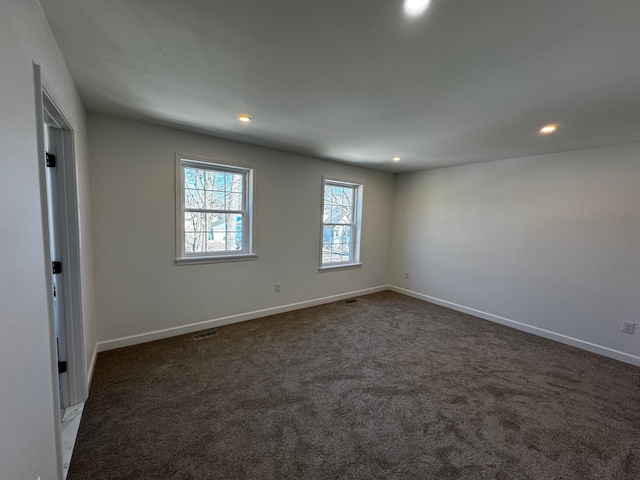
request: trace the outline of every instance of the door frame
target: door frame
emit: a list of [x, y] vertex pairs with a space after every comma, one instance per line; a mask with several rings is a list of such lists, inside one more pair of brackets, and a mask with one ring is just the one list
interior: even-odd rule
[[47, 282], [48, 313], [53, 363], [52, 368], [55, 389], [54, 402], [59, 403], [58, 387], [59, 388], [55, 326], [53, 310], [53, 293], [50, 283], [51, 269], [50, 236], [48, 216], [48, 201], [46, 185], [46, 167], [44, 131], [46, 127], [44, 120], [45, 110], [61, 128], [55, 130], [62, 145], [56, 159], [59, 181], [60, 234], [61, 238], [63, 270], [64, 274], [62, 279], [65, 298], [65, 337], [68, 369], [67, 406], [83, 402], [87, 399], [88, 389], [85, 369], [81, 283], [81, 261], [76, 166], [74, 136], [72, 126], [64, 112], [53, 87], [41, 70], [40, 65], [34, 64], [34, 72], [36, 100], [36, 120], [41, 199], [45, 265]]
[[[63, 258], [63, 249], [66, 249], [67, 241], [63, 231], [63, 225], [64, 213], [61, 208], [64, 184], [64, 178], [60, 169], [61, 165], [48, 166], [50, 153], [63, 162], [64, 158], [65, 133], [62, 128], [49, 112], [53, 112], [52, 106], [45, 106], [44, 130], [45, 146], [47, 157], [47, 168], [45, 168], [46, 182], [47, 205], [49, 220], [50, 245], [58, 247], [50, 249], [52, 260], [67, 263]], [[50, 274], [50, 279], [53, 290], [55, 336], [58, 361], [68, 362], [69, 355], [67, 351], [66, 318], [65, 311], [70, 300], [66, 294], [65, 290], [67, 282], [65, 280], [68, 273], [65, 267], [57, 274]], [[70, 405], [69, 374], [68, 369], [58, 374], [60, 406], [60, 414], [64, 415], [64, 409]]]

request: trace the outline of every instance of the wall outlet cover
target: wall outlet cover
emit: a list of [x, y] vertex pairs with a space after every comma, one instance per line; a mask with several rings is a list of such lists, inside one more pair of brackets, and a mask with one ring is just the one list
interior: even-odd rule
[[622, 324], [622, 330], [624, 333], [633, 334], [635, 329], [635, 323], [631, 322], [623, 321]]

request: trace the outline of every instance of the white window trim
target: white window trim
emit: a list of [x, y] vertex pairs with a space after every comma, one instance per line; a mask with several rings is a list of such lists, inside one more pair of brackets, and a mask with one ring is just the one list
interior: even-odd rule
[[[207, 159], [175, 153], [175, 222], [176, 247], [174, 264], [179, 265], [187, 265], [254, 260], [258, 256], [254, 249], [253, 231], [254, 213], [254, 187], [255, 183], [256, 167], [252, 166]], [[184, 184], [184, 174], [183, 165], [191, 165], [195, 167], [213, 168], [235, 172], [246, 172], [244, 191], [246, 206], [246, 221], [244, 234], [245, 250], [240, 252], [185, 253], [184, 248], [184, 196], [183, 192]]]
[[[319, 271], [324, 272], [355, 268], [362, 267], [361, 258], [361, 239], [363, 208], [363, 197], [364, 183], [355, 181], [336, 178], [334, 177], [322, 176], [321, 200], [320, 205], [321, 210], [320, 223], [320, 240]], [[324, 208], [324, 197], [325, 187], [327, 183], [356, 187], [356, 196], [354, 210], [356, 217], [354, 237], [354, 260], [350, 262], [323, 264], [323, 256]]]

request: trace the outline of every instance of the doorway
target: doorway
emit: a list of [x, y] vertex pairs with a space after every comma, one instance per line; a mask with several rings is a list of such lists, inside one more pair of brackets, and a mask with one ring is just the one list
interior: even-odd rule
[[57, 380], [60, 414], [61, 419], [65, 408], [85, 401], [87, 393], [85, 369], [80, 272], [80, 253], [76, 172], [73, 130], [41, 73], [39, 67], [35, 65], [39, 139], [41, 159], [41, 196], [43, 204], [43, 226], [45, 230], [45, 257], [50, 264], [45, 267], [49, 270], [50, 332], [56, 336], [54, 348], [56, 352], [54, 370], [58, 372]]
[[63, 211], [61, 211], [62, 203], [60, 198], [61, 186], [58, 162], [63, 161], [64, 150], [63, 145], [64, 134], [62, 128], [45, 109], [43, 113], [44, 123], [45, 165], [46, 163], [45, 178], [47, 198], [47, 216], [49, 231], [49, 251], [52, 263], [50, 276], [51, 292], [53, 299], [53, 314], [57, 360], [58, 380], [58, 389], [61, 418], [65, 408], [70, 405], [67, 345], [65, 306], [66, 301], [65, 290], [65, 279], [66, 269], [62, 269], [63, 261], [62, 224]]

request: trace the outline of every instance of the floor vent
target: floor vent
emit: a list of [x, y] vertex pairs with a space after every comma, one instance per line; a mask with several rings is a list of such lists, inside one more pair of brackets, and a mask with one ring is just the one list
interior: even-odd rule
[[344, 302], [346, 303], [357, 303], [357, 300], [355, 299], [349, 299]]
[[213, 336], [219, 335], [217, 334], [219, 333], [215, 330], [211, 330], [206, 332], [200, 333], [193, 335], [193, 339], [195, 340], [199, 340]]

